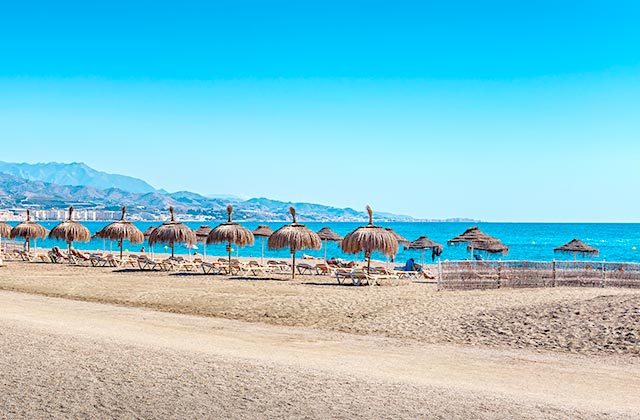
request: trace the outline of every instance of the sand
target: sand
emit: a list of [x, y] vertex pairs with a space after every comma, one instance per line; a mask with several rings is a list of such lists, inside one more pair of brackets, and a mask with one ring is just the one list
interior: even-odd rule
[[118, 272], [102, 269], [11, 262], [0, 270], [0, 289], [24, 293], [0, 292], [0, 411], [13, 418], [56, 417], [142, 418], [229, 417], [273, 417], [516, 418], [634, 418], [640, 406], [640, 365], [638, 346], [640, 292], [621, 289], [546, 289], [437, 292], [431, 284], [410, 283], [397, 287], [337, 287], [332, 280], [306, 277], [292, 281], [283, 277], [270, 280], [244, 280], [198, 275], [183, 276], [160, 273]]

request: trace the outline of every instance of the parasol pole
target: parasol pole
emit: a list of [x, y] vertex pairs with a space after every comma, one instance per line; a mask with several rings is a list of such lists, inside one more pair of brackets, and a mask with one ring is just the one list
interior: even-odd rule
[[296, 251], [295, 247], [293, 247], [291, 248], [292, 260], [292, 279], [295, 279], [296, 258]]

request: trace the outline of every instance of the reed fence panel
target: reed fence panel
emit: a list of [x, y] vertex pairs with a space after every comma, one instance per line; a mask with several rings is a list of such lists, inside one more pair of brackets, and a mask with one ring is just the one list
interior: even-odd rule
[[640, 288], [640, 264], [634, 263], [626, 263], [583, 261], [557, 261], [547, 262], [525, 261], [446, 261], [438, 263], [438, 289], [492, 289], [504, 287], [515, 288], [554, 287], [558, 286], [577, 287], [619, 287]]

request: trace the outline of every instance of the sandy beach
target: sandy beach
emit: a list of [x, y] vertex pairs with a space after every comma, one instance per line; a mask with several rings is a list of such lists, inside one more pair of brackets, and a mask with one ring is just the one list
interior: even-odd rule
[[5, 374], [0, 391], [0, 408], [12, 418], [91, 416], [100, 418], [275, 417], [514, 418], [634, 418], [640, 405], [640, 291], [621, 289], [571, 288], [438, 292], [429, 283], [411, 282], [395, 287], [338, 287], [334, 279], [319, 277], [245, 279], [10, 262], [0, 270], [1, 333], [0, 363]]

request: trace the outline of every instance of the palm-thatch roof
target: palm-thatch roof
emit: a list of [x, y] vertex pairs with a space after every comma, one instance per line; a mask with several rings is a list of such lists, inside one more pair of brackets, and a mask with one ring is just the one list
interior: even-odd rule
[[175, 219], [174, 207], [169, 207], [170, 219], [154, 229], [151, 233], [148, 240], [150, 245], [158, 243], [170, 244], [172, 251], [172, 256], [174, 256], [174, 249], [175, 243], [184, 243], [191, 246], [196, 244], [197, 240], [194, 232], [189, 227]]
[[252, 232], [254, 236], [265, 237], [269, 237], [272, 233], [273, 235], [273, 231], [269, 226], [265, 225], [261, 225], [252, 231], [254, 232]]
[[399, 244], [405, 245], [409, 245], [410, 243], [410, 241], [408, 239], [401, 235], [391, 228], [385, 228], [387, 231], [394, 235]]
[[237, 223], [232, 221], [233, 205], [227, 205], [228, 221], [219, 225], [210, 232], [207, 239], [207, 243], [232, 243], [239, 246], [254, 245], [254, 236], [252, 232], [243, 226]]
[[341, 241], [343, 238], [335, 232], [329, 227], [322, 227], [317, 233], [321, 240], [326, 241], [335, 241], [333, 242]]
[[503, 254], [507, 254], [509, 249], [506, 245], [502, 244], [500, 241], [493, 239], [495, 240], [483, 240], [473, 241], [468, 244], [468, 248], [475, 250], [482, 251], [494, 254], [502, 253]]
[[213, 228], [207, 225], [201, 225], [199, 228], [194, 231], [195, 234], [198, 242], [206, 242], [207, 238], [212, 229]]
[[369, 217], [369, 223], [365, 226], [359, 227], [345, 236], [341, 243], [342, 250], [347, 253], [353, 254], [364, 252], [368, 262], [368, 267], [370, 267], [371, 252], [378, 251], [387, 256], [392, 257], [398, 252], [398, 241], [394, 234], [383, 228], [373, 225], [373, 212], [370, 206], [366, 206]]
[[421, 236], [412, 242], [405, 246], [405, 250], [410, 249], [416, 250], [420, 250], [422, 258], [421, 263], [424, 264], [424, 252], [427, 248], [432, 250], [432, 260], [435, 260], [436, 257], [441, 255], [443, 251], [443, 245], [439, 244], [425, 236]]
[[26, 210], [26, 220], [20, 223], [11, 229], [9, 237], [12, 239], [18, 238], [22, 238], [28, 241], [30, 239], [46, 239], [48, 231], [41, 225], [36, 222], [31, 220], [30, 214], [30, 210]]
[[7, 238], [10, 236], [11, 230], [11, 226], [4, 222], [0, 222], [0, 237]]
[[292, 277], [295, 277], [295, 259], [297, 250], [309, 249], [313, 249], [317, 250], [321, 248], [322, 242], [319, 236], [314, 232], [302, 224], [297, 223], [296, 212], [294, 208], [290, 206], [289, 210], [293, 220], [291, 224], [283, 226], [274, 232], [268, 239], [268, 245], [269, 249], [278, 249], [289, 248], [292, 255]]
[[450, 245], [467, 244], [474, 241], [479, 241], [495, 239], [489, 235], [483, 232], [476, 226], [469, 228], [459, 235], [451, 239], [447, 242], [449, 246]]
[[91, 240], [91, 235], [88, 229], [78, 222], [73, 220], [73, 215], [74, 207], [70, 206], [67, 220], [62, 222], [54, 227], [49, 234], [49, 239], [55, 239], [64, 241], [71, 246], [72, 242], [87, 242]]
[[126, 240], [133, 244], [136, 244], [144, 242], [144, 234], [134, 225], [125, 219], [126, 215], [126, 206], [122, 208], [122, 214], [121, 219], [106, 226], [97, 232], [94, 236], [99, 238], [118, 241], [120, 248], [120, 256], [122, 259], [123, 249], [123, 241]]
[[110, 224], [98, 231], [94, 236], [98, 238], [116, 241], [128, 241], [133, 244], [143, 243], [144, 239], [144, 234], [134, 225], [129, 221], [125, 220], [127, 207], [123, 207], [121, 219]]
[[569, 242], [561, 246], [555, 248], [554, 252], [582, 253], [589, 254], [593, 254], [597, 255], [600, 251], [598, 249], [592, 246], [588, 245], [582, 241], [578, 239], [574, 239]]
[[148, 239], [151, 234], [156, 228], [155, 226], [150, 226], [143, 232], [143, 236]]
[[306, 227], [305, 225], [297, 223], [296, 211], [292, 206], [289, 209], [293, 219], [293, 223], [283, 226], [277, 230], [269, 237], [268, 244], [269, 249], [279, 249], [288, 248], [293, 251], [307, 249], [321, 249], [321, 239], [317, 234]]
[[502, 244], [500, 240], [481, 231], [478, 227], [474, 226], [474, 227], [469, 228], [464, 232], [448, 241], [448, 245], [453, 245], [466, 244], [469, 249], [484, 251], [490, 253], [501, 253], [506, 254], [509, 249], [506, 245]]
[[442, 251], [444, 247], [440, 244], [432, 240], [425, 236], [420, 236], [419, 238], [411, 242], [405, 249], [415, 249], [419, 250], [428, 249], [434, 249], [439, 250], [438, 256]]

